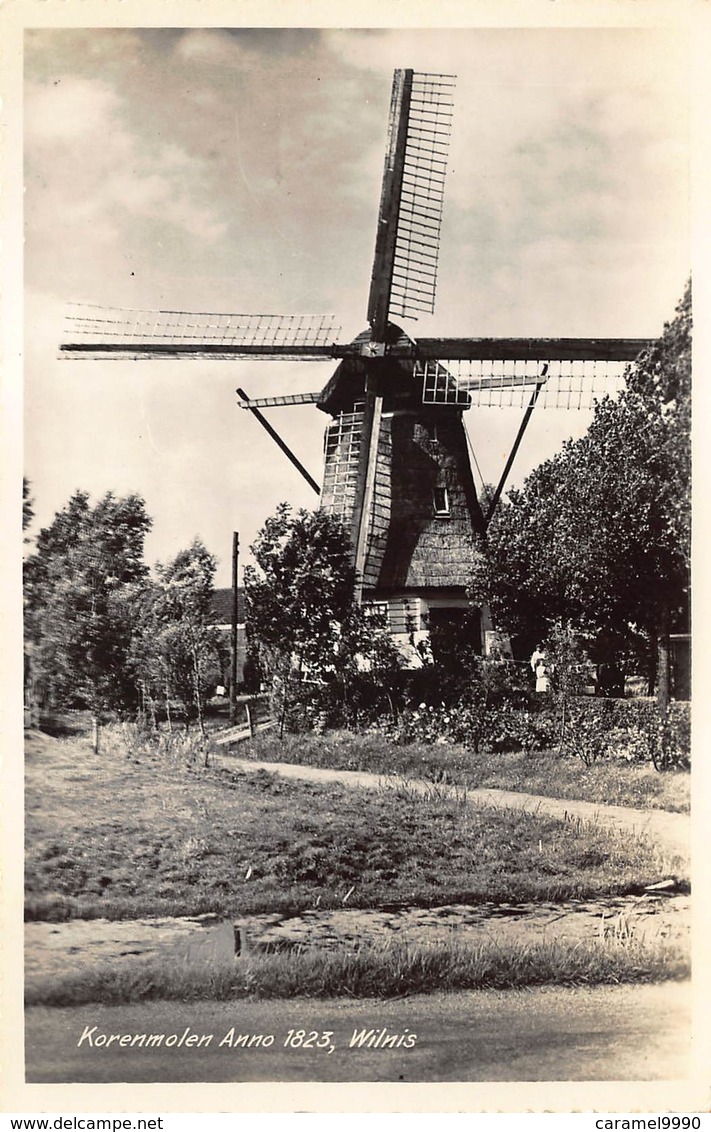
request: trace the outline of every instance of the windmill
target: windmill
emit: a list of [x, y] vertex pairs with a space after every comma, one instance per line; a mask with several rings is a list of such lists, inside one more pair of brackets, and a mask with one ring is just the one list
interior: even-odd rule
[[[77, 307], [69, 317], [70, 338], [59, 347], [63, 355], [76, 358], [154, 358], [338, 360], [337, 369], [320, 392], [251, 399], [238, 388], [239, 404], [253, 413], [317, 493], [320, 489], [260, 410], [296, 404], [314, 405], [332, 418], [326, 430], [321, 508], [338, 517], [349, 531], [360, 600], [385, 617], [394, 636], [417, 641], [437, 622], [456, 619], [469, 604], [465, 589], [480, 545], [535, 405], [588, 408], [595, 393], [622, 379], [622, 368], [651, 343], [647, 339], [515, 338], [414, 338], [391, 319], [434, 312], [448, 144], [453, 111], [454, 76], [397, 70], [394, 75], [375, 249], [367, 308], [368, 329], [348, 343], [339, 343], [332, 320], [318, 316], [241, 315]], [[520, 405], [526, 408], [518, 434], [485, 516], [476, 498], [462, 414], [474, 405]], [[483, 610], [482, 629], [490, 628]]]

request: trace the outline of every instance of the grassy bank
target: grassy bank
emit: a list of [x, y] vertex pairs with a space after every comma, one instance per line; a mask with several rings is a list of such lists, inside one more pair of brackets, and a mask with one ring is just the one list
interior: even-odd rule
[[451, 902], [553, 900], [633, 892], [670, 871], [652, 849], [633, 839], [531, 813], [468, 806], [464, 797], [435, 790], [425, 798], [405, 787], [369, 791], [293, 782], [265, 773], [215, 772], [167, 758], [165, 754], [115, 743], [96, 756], [87, 743], [30, 735], [27, 752], [26, 862], [27, 919], [113, 918], [214, 912], [239, 915], [266, 911], [297, 912], [310, 908], [365, 907], [400, 904], [436, 905]]
[[377, 735], [333, 731], [322, 735], [285, 735], [281, 741], [272, 733], [267, 733], [238, 748], [239, 757], [297, 763], [315, 766], [395, 774], [438, 781], [445, 780], [468, 788], [492, 787], [560, 798], [681, 812], [689, 812], [690, 776], [686, 771], [657, 772], [651, 765], [605, 760], [588, 767], [575, 757], [548, 752], [481, 752], [477, 755], [463, 747], [445, 743], [396, 745]]
[[185, 969], [137, 961], [36, 982], [26, 988], [26, 1005], [74, 1006], [97, 1002], [114, 1004], [154, 1000], [225, 1000], [246, 998], [343, 997], [384, 999], [420, 993], [490, 988], [504, 990], [541, 985], [569, 986], [650, 982], [689, 977], [689, 962], [681, 950], [670, 946], [646, 947], [638, 941], [607, 940], [584, 943], [543, 942], [522, 946], [489, 941], [476, 945], [453, 942], [424, 945], [396, 943], [335, 952], [306, 949], [283, 954], [248, 956], [216, 969]]

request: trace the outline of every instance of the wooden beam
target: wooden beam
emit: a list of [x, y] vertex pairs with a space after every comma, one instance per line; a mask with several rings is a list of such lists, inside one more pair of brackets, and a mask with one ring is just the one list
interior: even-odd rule
[[320, 487], [291, 450], [259, 410], [249, 405], [249, 399], [242, 389], [238, 388], [236, 392], [249, 410], [301, 474], [316, 493], [320, 496]]
[[335, 345], [250, 345], [210, 343], [171, 343], [146, 341], [141, 342], [126, 338], [127, 341], [63, 343], [59, 348], [61, 354], [73, 357], [100, 358], [106, 356], [117, 356], [131, 360], [161, 358], [173, 359], [180, 358], [219, 359], [260, 358], [271, 360], [276, 358], [316, 360], [338, 357]]
[[356, 573], [356, 600], [360, 603], [362, 599], [364, 570], [367, 554], [367, 538], [376, 472], [378, 448], [382, 415], [383, 398], [378, 391], [376, 378], [370, 373], [366, 381], [364, 411], [351, 533], [351, 537], [354, 549], [354, 566]]
[[[642, 338], [622, 339], [600, 338], [421, 338], [411, 346], [387, 345], [386, 352], [390, 357], [415, 360], [590, 360], [633, 361], [641, 351], [652, 346], [657, 339]], [[124, 342], [101, 343], [97, 342], [63, 343], [59, 348], [61, 354], [67, 357], [94, 359], [113, 356], [132, 360], [189, 358], [238, 360], [244, 358], [271, 360], [280, 358], [314, 360], [362, 357], [363, 342], [310, 346], [304, 345], [280, 346], [194, 343], [172, 344], [128, 340]]]
[[500, 479], [488, 508], [484, 521], [486, 530], [492, 518], [502, 493], [537, 400], [546, 380], [542, 374], [532, 394], [515, 440]]
[[[414, 356], [419, 360], [536, 360], [543, 361], [566, 360], [633, 361], [641, 351], [651, 346], [657, 340], [637, 338], [421, 338], [415, 343]], [[394, 347], [389, 350], [390, 356], [398, 356], [400, 348]]]
[[260, 398], [256, 398], [247, 402], [237, 402], [241, 407], [246, 409], [253, 408], [276, 407], [284, 407], [307, 404], [316, 404], [320, 396], [320, 391], [313, 391], [297, 394], [276, 396]]

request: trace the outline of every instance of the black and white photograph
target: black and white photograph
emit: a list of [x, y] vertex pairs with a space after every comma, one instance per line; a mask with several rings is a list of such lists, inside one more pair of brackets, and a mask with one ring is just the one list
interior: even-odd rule
[[[368, 24], [341, 11], [337, 26], [245, 20], [230, 6], [196, 5], [171, 25], [171, 4], [150, 7], [151, 27], [112, 4], [71, 5], [72, 20], [29, 21], [23, 32], [22, 612], [24, 772], [24, 1082], [29, 1086], [156, 1086], [165, 1110], [206, 1106], [213, 1086], [240, 1112], [240, 1088], [265, 1086], [266, 1108], [286, 1086], [389, 1086], [392, 1110], [407, 1110], [411, 1086], [442, 1086], [424, 1108], [487, 1110], [599, 1110], [618, 1092], [627, 1111], [688, 1108], [699, 1070], [693, 1020], [691, 841], [691, 434], [694, 76], [694, 27], [662, 5], [655, 20], [621, 2], [605, 20], [546, 19]], [[195, 1087], [187, 1106], [169, 1087]]]

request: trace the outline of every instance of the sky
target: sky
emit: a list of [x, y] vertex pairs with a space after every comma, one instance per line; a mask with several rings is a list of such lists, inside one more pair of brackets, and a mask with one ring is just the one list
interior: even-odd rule
[[[364, 328], [393, 68], [457, 74], [454, 122], [447, 175], [436, 315], [401, 323], [411, 335], [654, 337], [672, 316], [690, 270], [689, 197], [689, 57], [681, 30], [636, 28], [411, 30], [78, 28], [27, 30], [25, 45], [25, 472], [31, 482], [38, 530], [79, 490], [142, 494], [154, 525], [146, 546], [147, 561], [166, 560], [199, 536], [219, 560], [217, 584], [230, 585], [232, 531], [239, 532], [244, 562], [258, 529], [281, 501], [312, 508], [317, 498], [251, 416], [235, 404], [238, 385], [252, 397], [322, 388], [333, 363], [68, 360], [57, 357], [67, 303], [78, 301], [114, 306], [248, 313], [334, 313], [345, 342]], [[521, 410], [471, 410], [465, 416], [482, 479], [496, 483], [520, 422]], [[589, 424], [589, 414], [547, 410], [534, 414], [509, 482], [515, 484]], [[270, 411], [270, 419], [318, 480], [326, 417], [312, 406]]]

